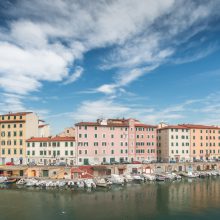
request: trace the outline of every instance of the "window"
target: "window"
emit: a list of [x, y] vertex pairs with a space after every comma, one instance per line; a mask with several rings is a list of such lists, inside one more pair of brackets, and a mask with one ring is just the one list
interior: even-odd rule
[[84, 134], [84, 138], [87, 138], [87, 134]]
[[68, 142], [65, 142], [65, 147], [68, 147]]
[[43, 155], [43, 151], [40, 151], [40, 155]]
[[21, 131], [19, 131], [19, 136], [22, 136], [23, 134], [23, 132]]
[[71, 157], [73, 155], [73, 151], [71, 149], [70, 153]]
[[8, 154], [10, 155], [11, 154], [11, 150], [9, 148], [8, 150]]
[[84, 129], [87, 130], [87, 126], [84, 126]]
[[22, 128], [22, 124], [19, 124], [19, 127]]
[[2, 149], [2, 154], [5, 154], [5, 149]]
[[70, 146], [73, 147], [73, 142], [70, 142]]
[[14, 150], [14, 154], [16, 155], [17, 154], [17, 150], [15, 148]]
[[58, 149], [57, 154], [58, 155], [60, 155], [60, 151]]
[[35, 155], [35, 151], [32, 151], [32, 155], [34, 156]]
[[95, 152], [96, 156], [98, 152], [97, 151], [96, 149]]
[[17, 132], [15, 130], [13, 133], [14, 138], [15, 137], [17, 136]]
[[96, 134], [94, 134], [94, 137], [97, 138], [99, 136]]
[[94, 129], [97, 130], [97, 127], [95, 125]]
[[27, 146], [28, 147], [30, 147], [30, 143], [28, 141]]
[[20, 140], [20, 146], [24, 143], [22, 142], [24, 141]]
[[114, 150], [111, 150], [111, 154], [114, 154]]
[[115, 135], [111, 134], [111, 138], [114, 138], [114, 136]]
[[82, 134], [79, 134], [79, 138], [82, 138]]
[[30, 155], [30, 151], [28, 149], [27, 153], [28, 157]]
[[87, 150], [85, 150], [85, 154], [87, 154]]
[[66, 157], [68, 155], [68, 151], [66, 149], [65, 153]]

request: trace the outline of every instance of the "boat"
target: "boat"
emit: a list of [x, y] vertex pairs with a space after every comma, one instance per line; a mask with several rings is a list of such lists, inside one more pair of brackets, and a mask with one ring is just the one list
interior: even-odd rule
[[85, 184], [83, 180], [78, 180], [77, 183], [77, 187], [80, 188], [84, 188], [85, 186]]
[[0, 184], [5, 182], [7, 179], [7, 177], [1, 176], [0, 177]]
[[18, 185], [25, 185], [26, 184], [26, 180], [23, 178], [20, 179], [20, 180], [15, 183]]
[[85, 187], [90, 188], [96, 188], [96, 185], [94, 181], [92, 180], [94, 179], [85, 179], [84, 181]]
[[126, 183], [132, 182], [133, 180], [132, 176], [130, 174], [126, 174], [123, 176]]
[[163, 175], [156, 175], [156, 181], [165, 181], [166, 179], [167, 178]]
[[3, 182], [5, 184], [11, 184], [16, 183], [17, 179], [8, 179]]
[[133, 181], [137, 183], [142, 183], [140, 182], [144, 181], [144, 177], [142, 177], [139, 175], [133, 175], [132, 178], [133, 176]]
[[109, 179], [113, 184], [120, 185], [124, 185], [125, 181], [123, 180], [125, 179], [120, 176], [116, 174], [111, 174], [111, 177]]
[[26, 184], [27, 187], [31, 187], [36, 186], [36, 185], [38, 182], [38, 180], [34, 179], [27, 179]]
[[183, 178], [181, 176], [175, 173], [172, 173], [172, 175], [173, 175], [175, 180], [181, 180]]
[[75, 186], [75, 182], [71, 180], [67, 182], [67, 186], [73, 188]]
[[155, 181], [156, 180], [156, 176], [151, 174], [143, 174], [143, 175], [147, 182], [148, 181]]
[[109, 185], [110, 185], [108, 181], [103, 178], [97, 178], [95, 181], [97, 187], [109, 187]]

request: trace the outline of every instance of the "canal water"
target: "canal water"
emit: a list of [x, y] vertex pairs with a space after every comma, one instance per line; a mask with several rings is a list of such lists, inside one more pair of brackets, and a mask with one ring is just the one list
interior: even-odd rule
[[128, 185], [125, 187], [114, 187], [110, 190], [101, 189], [96, 191], [88, 192], [81, 190], [76, 191], [68, 189], [67, 190], [25, 189], [17, 189], [16, 187], [8, 188], [1, 188], [0, 193], [0, 220], [58, 220], [62, 219], [75, 220], [126, 220], [166, 219], [190, 220], [195, 219], [220, 219], [220, 177], [215, 178], [184, 180], [178, 182], [152, 183]]

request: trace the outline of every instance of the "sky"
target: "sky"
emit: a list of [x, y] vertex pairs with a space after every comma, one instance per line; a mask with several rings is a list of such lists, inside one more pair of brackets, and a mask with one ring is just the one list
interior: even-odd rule
[[59, 133], [66, 127], [72, 126], [78, 121], [93, 121], [99, 118], [135, 118], [147, 124], [156, 124], [162, 121], [170, 124], [189, 123], [220, 125], [220, 0], [96, 0], [92, 1], [84, 0], [0, 0], [0, 113], [23, 111], [34, 111], [43, 119], [50, 123], [53, 134]]

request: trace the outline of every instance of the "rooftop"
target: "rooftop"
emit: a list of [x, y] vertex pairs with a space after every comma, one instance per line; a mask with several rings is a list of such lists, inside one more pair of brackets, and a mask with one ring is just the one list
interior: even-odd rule
[[46, 142], [61, 141], [75, 141], [75, 138], [73, 137], [64, 137], [57, 136], [53, 137], [33, 137], [27, 140], [26, 142]]

